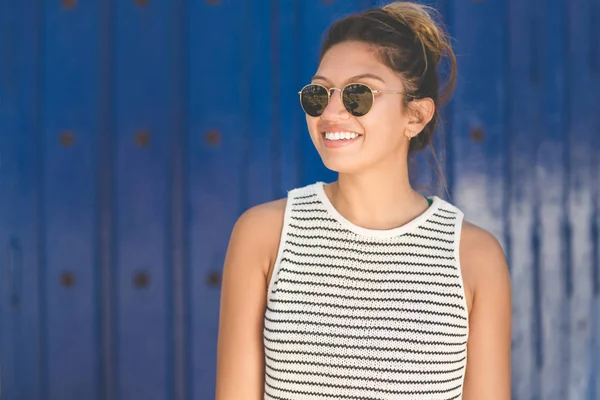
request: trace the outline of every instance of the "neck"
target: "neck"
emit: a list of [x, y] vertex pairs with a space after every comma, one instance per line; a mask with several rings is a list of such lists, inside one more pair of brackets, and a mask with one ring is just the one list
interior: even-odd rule
[[411, 187], [407, 168], [405, 164], [396, 168], [389, 168], [365, 171], [358, 174], [340, 174], [336, 183], [326, 186], [326, 192], [334, 207], [347, 219], [356, 225], [371, 229], [391, 229], [406, 224], [424, 212], [429, 206], [426, 199]]

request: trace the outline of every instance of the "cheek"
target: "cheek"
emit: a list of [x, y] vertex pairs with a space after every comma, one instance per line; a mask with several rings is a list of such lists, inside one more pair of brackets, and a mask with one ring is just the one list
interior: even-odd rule
[[318, 127], [317, 129], [318, 123], [318, 118], [312, 117], [311, 117], [307, 115], [306, 117], [306, 121], [307, 127], [311, 136], [313, 136], [318, 133]]
[[369, 136], [375, 140], [384, 140], [392, 143], [400, 138], [406, 123], [399, 110], [389, 109], [379, 109], [377, 112], [369, 113], [362, 122], [368, 137]]

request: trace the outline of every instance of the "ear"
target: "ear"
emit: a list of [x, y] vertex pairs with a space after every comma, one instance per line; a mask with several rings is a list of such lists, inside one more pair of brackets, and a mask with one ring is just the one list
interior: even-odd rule
[[407, 136], [411, 137], [417, 136], [433, 118], [435, 111], [435, 102], [430, 98], [425, 98], [421, 99], [416, 99], [408, 103], [408, 108], [407, 112], [409, 120], [406, 128]]

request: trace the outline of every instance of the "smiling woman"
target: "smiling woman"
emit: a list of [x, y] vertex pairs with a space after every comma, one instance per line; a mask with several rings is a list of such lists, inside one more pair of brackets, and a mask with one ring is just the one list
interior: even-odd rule
[[[432, 8], [405, 2], [398, 2], [355, 14], [333, 23], [325, 39], [318, 69], [311, 82], [298, 92], [310, 135], [325, 166], [338, 173], [338, 180], [329, 184], [319, 182], [290, 191], [287, 198], [257, 206], [244, 213], [234, 226], [224, 268], [218, 351], [217, 400], [260, 399], [472, 399], [505, 400], [510, 398], [510, 345], [511, 317], [510, 284], [504, 255], [494, 236], [465, 221], [460, 209], [436, 196], [426, 198], [411, 187], [408, 170], [408, 153], [424, 149], [430, 142], [438, 121], [438, 107], [454, 86], [455, 57], [441, 26], [434, 21]], [[438, 66], [444, 57], [451, 63], [449, 81], [443, 86], [438, 80]]]

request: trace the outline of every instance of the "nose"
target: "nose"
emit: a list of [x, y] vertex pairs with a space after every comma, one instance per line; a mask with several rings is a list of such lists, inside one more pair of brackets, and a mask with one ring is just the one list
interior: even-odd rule
[[333, 120], [346, 119], [350, 116], [348, 112], [344, 107], [341, 94], [341, 90], [336, 88], [331, 88], [329, 101], [322, 114], [321, 118], [325, 120]]

